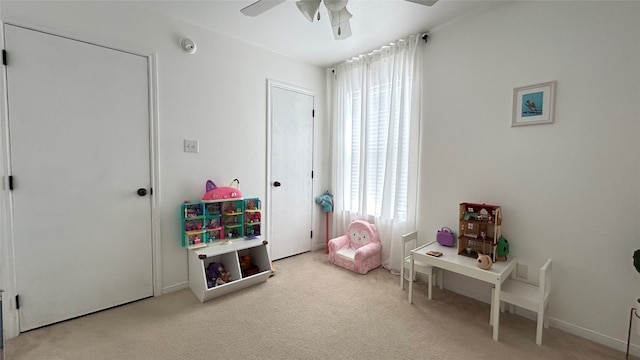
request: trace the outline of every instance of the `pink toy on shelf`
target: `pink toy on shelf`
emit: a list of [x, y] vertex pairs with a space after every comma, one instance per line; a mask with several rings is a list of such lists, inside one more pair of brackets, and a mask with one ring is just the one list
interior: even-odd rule
[[242, 198], [242, 194], [239, 189], [239, 183], [238, 179], [234, 179], [231, 184], [235, 182], [238, 184], [237, 187], [220, 187], [216, 186], [214, 182], [210, 180], [207, 180], [206, 185], [206, 192], [201, 199], [204, 201], [210, 201], [228, 199], [238, 198]]

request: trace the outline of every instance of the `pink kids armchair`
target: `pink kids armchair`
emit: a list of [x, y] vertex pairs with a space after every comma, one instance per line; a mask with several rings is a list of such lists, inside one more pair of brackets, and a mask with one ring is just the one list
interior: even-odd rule
[[329, 253], [328, 258], [330, 262], [350, 270], [361, 274], [365, 274], [369, 271], [381, 265], [381, 244], [376, 229], [375, 225], [369, 223], [361, 220], [354, 220], [348, 225], [346, 234], [328, 241]]

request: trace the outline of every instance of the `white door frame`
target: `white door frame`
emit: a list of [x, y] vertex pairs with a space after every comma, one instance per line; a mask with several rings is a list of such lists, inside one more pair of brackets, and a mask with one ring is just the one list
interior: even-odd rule
[[[282, 82], [276, 81], [271, 79], [267, 79], [267, 118], [266, 161], [266, 184], [265, 195], [267, 223], [267, 227], [265, 233], [269, 242], [267, 247], [270, 255], [271, 255], [272, 238], [273, 240], [271, 221], [272, 208], [271, 201], [273, 187], [271, 183], [271, 157], [272, 135], [272, 110], [271, 91], [272, 87], [276, 87], [292, 91], [311, 96], [314, 100], [314, 109], [315, 107], [315, 93], [309, 90]], [[315, 173], [315, 129], [316, 123], [314, 118], [312, 126], [312, 169]], [[316, 230], [316, 228], [313, 203], [309, 204], [311, 208], [311, 226], [312, 230]], [[312, 199], [315, 192], [315, 176], [312, 180], [311, 192]], [[313, 238], [310, 238], [309, 248], [313, 251]]]
[[[8, 184], [8, 176], [12, 174], [9, 134], [8, 114], [7, 71], [6, 66], [2, 66], [2, 84], [0, 88], [0, 94], [3, 110], [0, 114], [0, 178], [1, 176], [0, 203], [0, 286], [4, 291], [2, 305], [4, 332], [5, 340], [17, 336], [19, 332], [19, 314], [16, 308], [15, 298], [17, 294], [15, 267], [13, 255], [14, 251], [13, 226], [13, 197]], [[159, 208], [161, 197], [159, 178], [159, 156], [158, 77], [157, 52], [150, 54], [142, 54], [99, 44], [21, 25], [0, 21], [0, 39], [3, 50], [5, 45], [4, 25], [11, 25], [56, 36], [90, 44], [147, 58], [148, 70], [149, 119], [150, 159], [150, 182], [152, 190], [151, 199], [151, 224], [153, 295], [158, 296], [162, 295], [162, 270], [160, 213]]]

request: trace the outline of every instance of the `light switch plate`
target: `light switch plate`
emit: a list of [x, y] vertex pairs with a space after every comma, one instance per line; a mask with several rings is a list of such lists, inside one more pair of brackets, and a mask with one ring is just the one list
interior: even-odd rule
[[198, 153], [199, 151], [199, 145], [198, 140], [186, 140], [185, 138], [184, 143], [184, 152], [194, 153]]

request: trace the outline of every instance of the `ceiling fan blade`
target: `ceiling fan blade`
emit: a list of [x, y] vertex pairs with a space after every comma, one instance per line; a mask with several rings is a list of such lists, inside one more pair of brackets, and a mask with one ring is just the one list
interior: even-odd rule
[[335, 41], [336, 40], [342, 40], [348, 38], [352, 35], [351, 27], [350, 26], [350, 22], [347, 20], [338, 25], [332, 27], [333, 32]]
[[431, 6], [435, 4], [438, 0], [405, 0], [407, 1], [422, 5]]
[[318, 12], [321, 0], [301, 0], [296, 2], [296, 5], [300, 11], [305, 17], [305, 18], [311, 22], [313, 22], [315, 17]]
[[254, 17], [278, 5], [287, 0], [259, 0], [241, 9], [241, 13], [245, 15]]
[[328, 12], [330, 20], [332, 26], [336, 26], [340, 24], [349, 20], [352, 16], [352, 15], [345, 7], [338, 11], [334, 11], [328, 10]]

